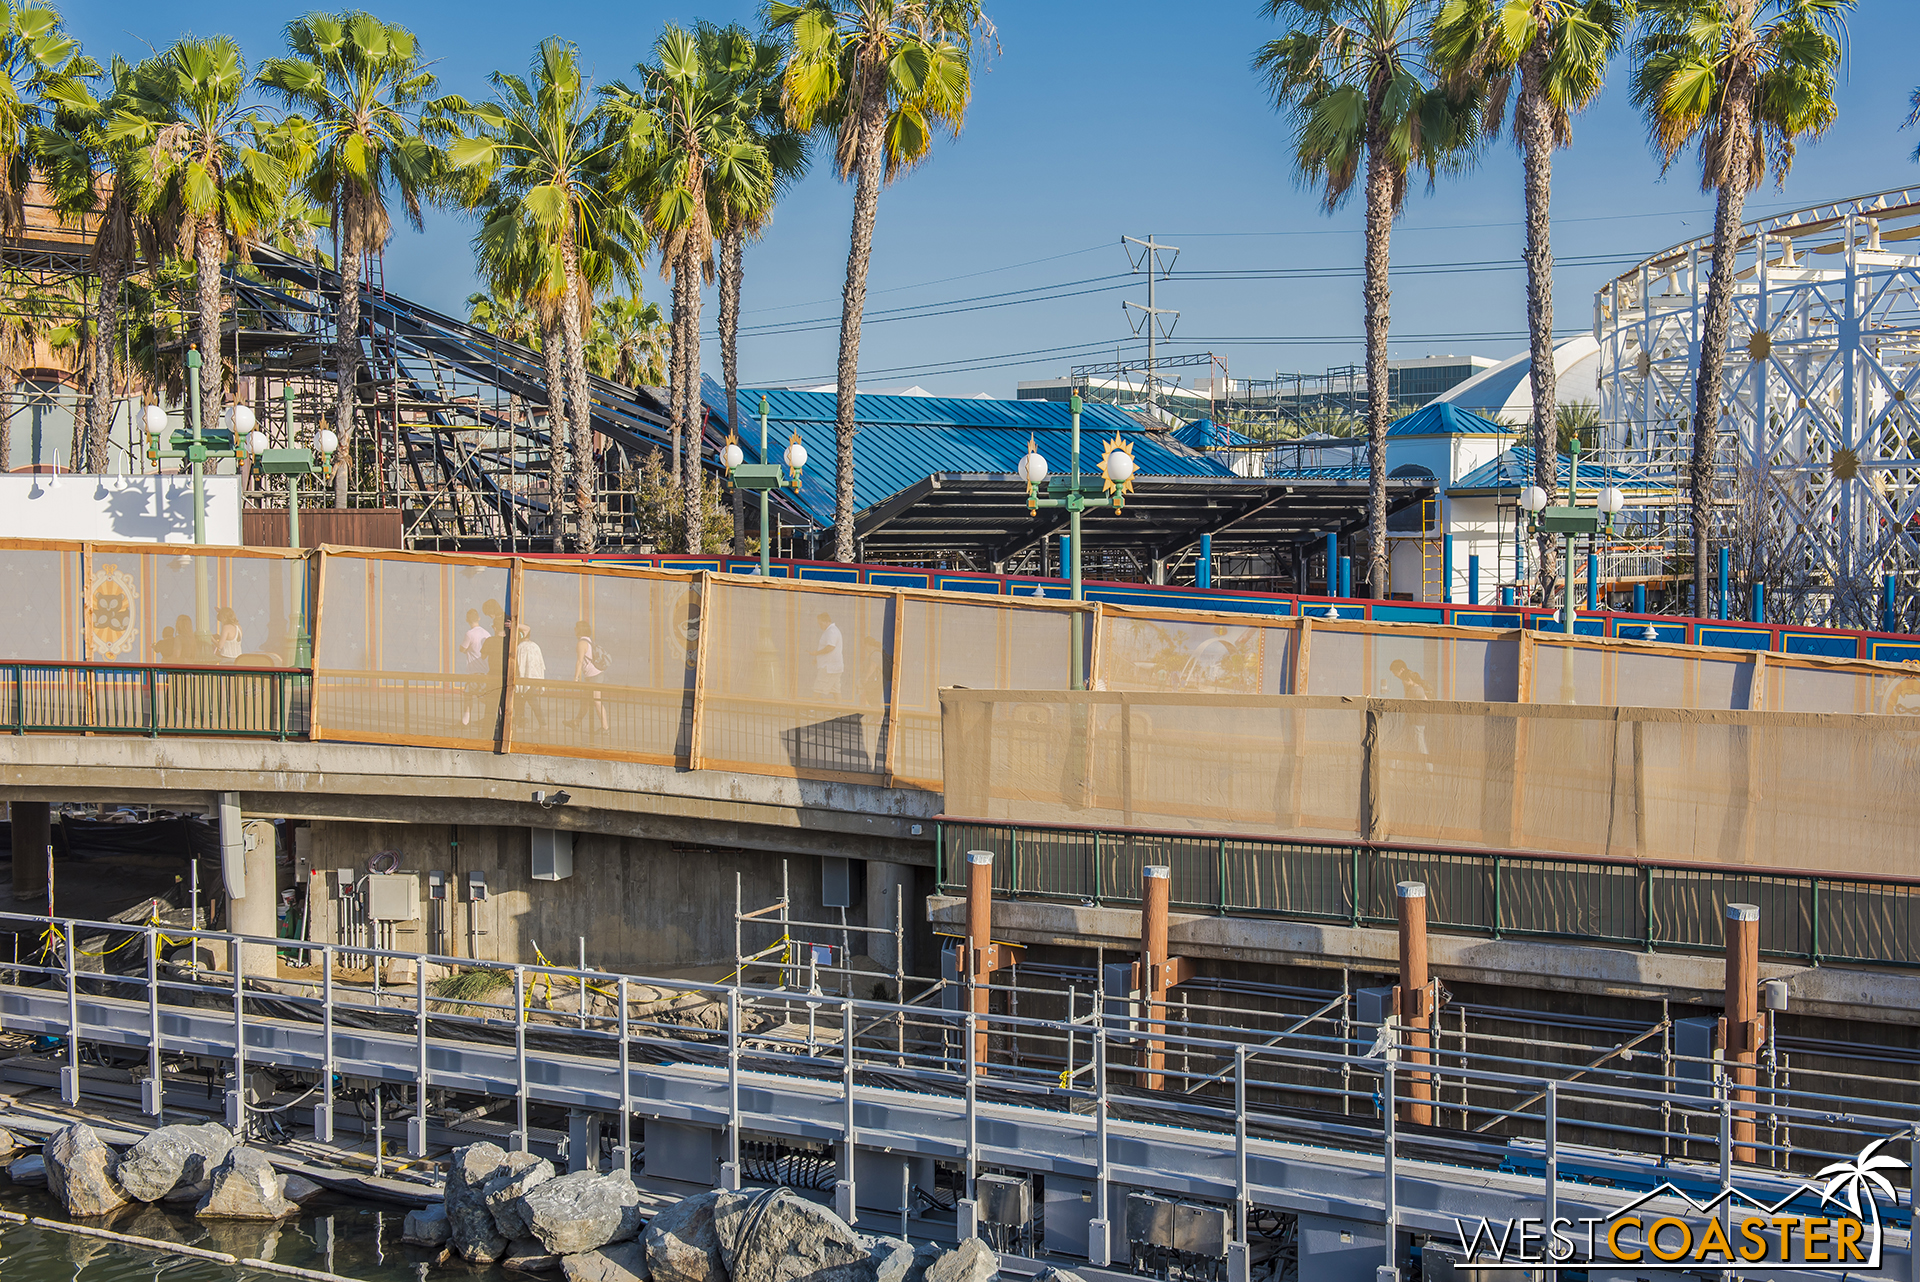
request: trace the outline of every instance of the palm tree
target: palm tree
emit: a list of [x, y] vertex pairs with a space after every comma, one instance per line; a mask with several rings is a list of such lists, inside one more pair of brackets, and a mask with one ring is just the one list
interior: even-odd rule
[[130, 92], [106, 125], [107, 142], [144, 151], [160, 224], [173, 232], [179, 252], [192, 258], [196, 268], [196, 338], [202, 361], [201, 414], [208, 427], [219, 423], [224, 385], [220, 345], [222, 272], [229, 252], [246, 253], [263, 224], [277, 222], [286, 192], [297, 169], [292, 130], [267, 123], [241, 104], [248, 78], [239, 46], [228, 36], [203, 39], [187, 37], [135, 71]]
[[628, 387], [657, 386], [665, 381], [664, 361], [668, 346], [668, 324], [658, 305], [634, 295], [612, 297], [596, 314], [588, 344], [588, 361], [594, 373]]
[[752, 39], [711, 28], [696, 33], [670, 24], [655, 43], [655, 63], [637, 67], [641, 87], [609, 86], [608, 101], [627, 138], [626, 180], [659, 247], [662, 269], [673, 281], [670, 395], [688, 549], [698, 550], [705, 526], [702, 475], [704, 409], [700, 394], [700, 290], [712, 272], [716, 208], [764, 202], [773, 182], [766, 152], [744, 125], [759, 100], [746, 78], [755, 64]]
[[[564, 418], [572, 444], [574, 503], [579, 513], [578, 550], [593, 551], [597, 539], [591, 486], [592, 436], [584, 347], [585, 304], [592, 294], [582, 266], [583, 246], [593, 241], [610, 241], [623, 213], [610, 175], [616, 148], [606, 129], [607, 113], [592, 105], [575, 46], [550, 37], [539, 44], [527, 79], [499, 71], [490, 78], [497, 91], [494, 102], [472, 105], [450, 98], [440, 110], [473, 126], [475, 132], [454, 142], [448, 152], [455, 166], [492, 172], [495, 218], [535, 236], [544, 250], [531, 277], [549, 283], [545, 294], [557, 303], [564, 368]], [[562, 398], [550, 392], [558, 410]]]
[[413, 229], [422, 232], [421, 201], [439, 170], [439, 152], [419, 131], [419, 116], [436, 84], [411, 31], [358, 11], [333, 15], [314, 13], [288, 23], [285, 36], [292, 56], [269, 59], [261, 65], [257, 83], [305, 114], [315, 130], [314, 158], [302, 183], [308, 196], [330, 211], [338, 249], [340, 287], [335, 318], [336, 401], [334, 429], [340, 443], [334, 477], [335, 507], [346, 507], [357, 393], [356, 374], [361, 357], [359, 284], [364, 255], [381, 253], [391, 235], [389, 195], [397, 196]]
[[1403, 206], [1409, 172], [1416, 165], [1427, 169], [1430, 183], [1440, 169], [1463, 166], [1477, 140], [1478, 99], [1470, 87], [1450, 91], [1437, 84], [1426, 42], [1436, 0], [1265, 0], [1264, 12], [1288, 28], [1287, 35], [1262, 45], [1253, 64], [1265, 77], [1277, 108], [1291, 118], [1295, 131], [1295, 164], [1303, 181], [1322, 187], [1325, 208], [1338, 209], [1360, 180], [1365, 201], [1365, 308], [1369, 457], [1369, 589], [1377, 597], [1387, 593], [1386, 431], [1392, 419], [1387, 362], [1391, 222]]
[[[1552, 498], [1556, 492], [1557, 470], [1547, 431], [1557, 420], [1550, 206], [1553, 150], [1570, 145], [1572, 115], [1588, 106], [1603, 86], [1606, 69], [1633, 18], [1632, 0], [1538, 0], [1518, 7], [1503, 0], [1447, 0], [1433, 29], [1434, 57], [1455, 90], [1482, 84], [1483, 128], [1488, 137], [1498, 134], [1510, 96], [1514, 99], [1514, 139], [1523, 159], [1527, 230], [1524, 256], [1527, 277], [1535, 482]], [[1540, 532], [1538, 558], [1544, 599], [1551, 598], [1554, 561], [1550, 533]]]
[[85, 328], [88, 344], [80, 354], [89, 399], [79, 432], [82, 447], [73, 461], [77, 470], [100, 470], [105, 467], [107, 444], [115, 408], [113, 348], [119, 337], [128, 279], [143, 255], [151, 261], [160, 255], [151, 211], [152, 192], [146, 178], [155, 160], [145, 149], [108, 143], [107, 127], [114, 114], [134, 99], [136, 69], [117, 55], [110, 66], [110, 91], [98, 101], [90, 93], [57, 109], [52, 127], [37, 129], [32, 149], [55, 209], [68, 221], [96, 220], [90, 261], [99, 284]]
[[49, 126], [59, 108], [86, 114], [95, 105], [83, 82], [101, 71], [97, 63], [81, 54], [79, 41], [65, 32], [63, 19], [54, 8], [34, 3], [9, 4], [0, 0], [0, 234], [17, 238], [24, 230], [26, 193], [36, 158], [35, 137]]
[[523, 297], [496, 287], [493, 292], [477, 292], [469, 295], [467, 302], [469, 323], [513, 343], [538, 350], [540, 343], [540, 329], [537, 319]]
[[842, 179], [857, 179], [840, 337], [836, 418], [836, 559], [853, 561], [855, 395], [861, 326], [880, 187], [927, 156], [936, 126], [957, 134], [971, 98], [971, 52], [976, 41], [992, 39], [992, 29], [979, 0], [771, 0], [770, 25], [789, 34], [792, 43], [783, 75], [783, 95], [790, 124], [801, 130], [831, 129], [836, 137], [836, 166]]
[[[762, 235], [778, 201], [804, 174], [810, 161], [809, 135], [788, 125], [780, 91], [785, 47], [777, 40], [753, 36], [737, 26], [721, 29], [702, 22], [698, 30], [703, 44], [723, 51], [739, 87], [735, 102], [742, 115], [739, 126], [766, 155], [771, 171], [771, 183], [716, 188], [714, 221], [720, 230], [717, 269], [718, 321], [727, 424], [737, 434], [741, 429], [738, 410], [738, 330], [746, 243]], [[735, 555], [746, 555], [743, 494], [736, 488], [732, 492]]]
[[1791, 167], [1797, 139], [1822, 134], [1838, 115], [1833, 92], [1841, 53], [1842, 18], [1853, 0], [1640, 0], [1644, 27], [1635, 49], [1632, 96], [1647, 118], [1652, 142], [1667, 166], [1689, 143], [1698, 143], [1703, 191], [1717, 192], [1713, 251], [1699, 338], [1690, 474], [1695, 611], [1704, 615], [1708, 600], [1708, 569], [1720, 409], [1745, 196], [1765, 178], [1770, 148], [1777, 181], [1783, 182]]

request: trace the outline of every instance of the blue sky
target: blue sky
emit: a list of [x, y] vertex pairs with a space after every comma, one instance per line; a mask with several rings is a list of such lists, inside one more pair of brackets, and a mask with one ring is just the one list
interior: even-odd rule
[[[1249, 0], [1202, 0], [1182, 7], [1141, 0], [988, 0], [1000, 47], [978, 72], [966, 130], [882, 194], [861, 361], [863, 387], [919, 385], [937, 393], [1012, 395], [1016, 380], [1063, 376], [1071, 364], [1139, 350], [1120, 311], [1123, 297], [1145, 301], [1142, 281], [1127, 278], [1120, 236], [1153, 234], [1183, 250], [1158, 302], [1182, 312], [1169, 352], [1214, 351], [1238, 378], [1317, 370], [1361, 359], [1358, 200], [1329, 217], [1291, 175], [1287, 132], [1248, 67], [1253, 49], [1277, 33]], [[1525, 346], [1519, 161], [1504, 140], [1468, 175], [1416, 190], [1394, 234], [1395, 263], [1508, 265], [1397, 276], [1393, 296], [1394, 357], [1450, 353], [1505, 357]], [[1590, 321], [1593, 289], [1642, 255], [1706, 231], [1712, 223], [1691, 155], [1663, 176], [1628, 100], [1622, 63], [1600, 101], [1576, 122], [1574, 146], [1555, 158], [1558, 325], [1576, 330]], [[818, 162], [747, 255], [741, 366], [743, 383], [831, 382], [853, 192]], [[753, 20], [758, 6], [741, 0], [662, 6], [562, 0], [539, 4], [396, 2], [370, 6], [417, 31], [447, 90], [483, 95], [490, 69], [523, 69], [537, 40], [554, 33], [578, 43], [597, 81], [627, 75], [666, 22]], [[1835, 129], [1802, 148], [1784, 191], [1769, 185], [1748, 201], [1755, 214], [1920, 182], [1911, 158], [1920, 130], [1901, 130], [1919, 74], [1909, 55], [1920, 34], [1920, 5], [1907, 0], [1862, 0], [1854, 16]], [[303, 7], [210, 0], [195, 4], [92, 0], [67, 6], [70, 25], [92, 54], [139, 56], [187, 31], [234, 35], [253, 62], [280, 51], [282, 26]], [[423, 236], [401, 229], [386, 255], [388, 288], [462, 315], [472, 281], [468, 220], [436, 212]], [[1281, 279], [1207, 280], [1205, 274], [1274, 269], [1308, 273]], [[718, 344], [706, 344], [705, 366], [718, 373]], [[665, 304], [667, 288], [649, 277], [649, 294]]]

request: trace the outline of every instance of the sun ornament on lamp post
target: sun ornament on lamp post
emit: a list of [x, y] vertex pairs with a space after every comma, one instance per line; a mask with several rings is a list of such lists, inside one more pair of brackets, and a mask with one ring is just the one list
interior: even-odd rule
[[[1026, 486], [1030, 514], [1042, 508], [1065, 508], [1069, 518], [1070, 596], [1076, 602], [1083, 600], [1081, 518], [1083, 511], [1110, 508], [1117, 512], [1124, 510], [1126, 496], [1131, 493], [1137, 470], [1130, 443], [1118, 434], [1102, 447], [1098, 491], [1091, 476], [1083, 477], [1080, 454], [1081, 397], [1076, 389], [1071, 395], [1070, 476], [1049, 481], [1050, 470], [1047, 460], [1038, 452], [1036, 438], [1030, 436], [1028, 453], [1019, 460], [1015, 473]], [[1072, 619], [1071, 673], [1073, 689], [1085, 689], [1082, 615], [1076, 611]]]
[[[783, 479], [781, 464], [746, 464], [737, 435], [731, 431], [721, 453], [721, 460], [733, 484], [738, 488], [757, 491], [759, 495], [760, 557], [759, 573], [764, 577], [770, 575], [769, 491], [778, 488], [788, 488], [796, 492], [800, 489], [802, 470], [810, 457], [796, 429], [781, 458], [792, 478]], [[760, 458], [765, 461], [768, 451], [768, 398], [763, 394], [760, 405]]]

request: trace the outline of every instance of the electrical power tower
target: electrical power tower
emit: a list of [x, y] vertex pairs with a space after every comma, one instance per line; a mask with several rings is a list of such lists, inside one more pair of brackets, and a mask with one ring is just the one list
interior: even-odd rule
[[1158, 340], [1171, 338], [1180, 313], [1177, 309], [1163, 309], [1156, 306], [1156, 282], [1169, 278], [1179, 252], [1179, 247], [1156, 243], [1151, 234], [1145, 239], [1123, 236], [1122, 242], [1134, 274], [1145, 274], [1147, 278], [1147, 304], [1143, 306], [1130, 300], [1123, 301], [1123, 308], [1136, 335], [1145, 337], [1147, 348], [1145, 379], [1147, 413], [1150, 420], [1156, 418], [1155, 373], [1156, 344]]

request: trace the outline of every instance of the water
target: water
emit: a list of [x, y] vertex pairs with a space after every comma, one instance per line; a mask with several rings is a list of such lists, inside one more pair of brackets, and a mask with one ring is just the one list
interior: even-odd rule
[[[369, 1282], [420, 1282], [438, 1251], [401, 1244], [404, 1209], [374, 1208], [323, 1194], [295, 1217], [274, 1225], [249, 1222], [202, 1222], [169, 1207], [138, 1206], [87, 1224], [118, 1232], [340, 1274]], [[287, 1282], [284, 1276], [134, 1248], [128, 1245], [25, 1225], [0, 1225], [0, 1274], [9, 1282], [231, 1282], [240, 1278]], [[12, 1188], [0, 1181], [0, 1208], [26, 1215], [66, 1221], [63, 1206], [43, 1190]], [[461, 1263], [462, 1274], [474, 1271]]]

